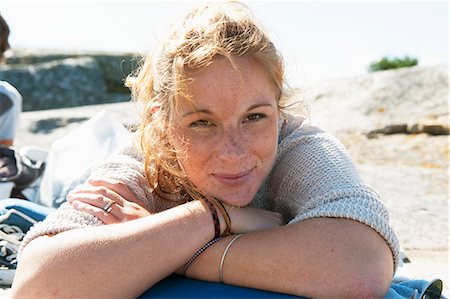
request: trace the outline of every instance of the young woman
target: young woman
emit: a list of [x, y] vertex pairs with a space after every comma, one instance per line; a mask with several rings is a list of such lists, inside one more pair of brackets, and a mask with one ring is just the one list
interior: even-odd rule
[[13, 289], [13, 298], [39, 297], [52, 298], [88, 297], [123, 298], [136, 297], [174, 272], [197, 279], [315, 298], [381, 298], [387, 292], [398, 261], [398, 241], [388, 222], [388, 213], [375, 192], [363, 183], [343, 146], [325, 132], [290, 115], [288, 109], [289, 98], [284, 79], [282, 58], [268, 37], [244, 6], [234, 2], [202, 6], [192, 11], [156, 50], [147, 57], [137, 76], [128, 80], [136, 100], [143, 105], [137, 143], [92, 172], [91, 179], [71, 192], [66, 203], [31, 230], [24, 240]]

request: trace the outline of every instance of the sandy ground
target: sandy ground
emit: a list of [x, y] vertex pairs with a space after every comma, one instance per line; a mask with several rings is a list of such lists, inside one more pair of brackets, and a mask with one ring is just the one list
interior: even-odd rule
[[341, 134], [339, 137], [343, 142], [356, 162], [359, 170], [364, 180], [377, 191], [388, 208], [391, 216], [391, 223], [398, 236], [402, 247], [406, 255], [412, 262], [406, 265], [411, 271], [414, 278], [421, 279], [441, 278], [444, 282], [445, 294], [449, 296], [449, 205], [449, 173], [448, 163], [449, 159], [448, 136], [441, 136], [431, 137], [425, 134], [413, 135], [392, 135], [381, 137], [377, 139], [369, 139], [359, 134]]
[[[449, 258], [448, 254], [449, 238], [449, 221], [448, 210], [449, 198], [448, 165], [449, 157], [448, 136], [432, 137], [424, 134], [414, 135], [392, 135], [371, 139], [360, 133], [338, 133], [337, 136], [348, 149], [365, 181], [377, 191], [390, 211], [392, 225], [400, 240], [401, 245], [411, 262], [408, 266], [414, 278], [425, 279], [440, 278], [444, 281], [445, 293], [449, 298]], [[52, 142], [76, 128], [81, 121], [89, 118], [105, 108], [125, 125], [136, 123], [136, 109], [129, 103], [114, 104], [24, 113], [18, 135], [17, 146], [34, 145], [49, 149]], [[36, 130], [36, 123], [45, 119], [53, 119], [45, 130]], [[8, 297], [8, 289], [0, 289], [0, 297]], [[55, 129], [51, 124], [55, 121], [65, 127]]]

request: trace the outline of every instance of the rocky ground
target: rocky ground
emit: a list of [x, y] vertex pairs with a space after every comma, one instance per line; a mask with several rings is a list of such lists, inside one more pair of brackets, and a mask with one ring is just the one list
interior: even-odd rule
[[[390, 211], [392, 225], [397, 233], [403, 250], [411, 262], [408, 266], [413, 278], [428, 279], [439, 277], [444, 281], [445, 293], [449, 296], [449, 218], [448, 214], [449, 194], [449, 135], [432, 135], [423, 130], [413, 134], [407, 130], [394, 134], [372, 132], [394, 125], [407, 124], [407, 128], [424, 123], [438, 125], [445, 133], [448, 128], [448, 79], [447, 66], [432, 68], [413, 68], [409, 70], [390, 71], [322, 84], [304, 88], [305, 102], [310, 106], [311, 122], [321, 126], [335, 135], [346, 146], [365, 181], [378, 192]], [[105, 108], [125, 125], [136, 123], [137, 109], [130, 103], [113, 104], [30, 112], [24, 113], [18, 135], [17, 146], [34, 145], [49, 149], [52, 142], [63, 136], [100, 111]]]

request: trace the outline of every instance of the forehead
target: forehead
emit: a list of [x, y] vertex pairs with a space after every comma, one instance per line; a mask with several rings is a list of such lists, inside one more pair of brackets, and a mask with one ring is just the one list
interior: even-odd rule
[[235, 56], [231, 56], [230, 58], [219, 56], [212, 61], [209, 65], [196, 70], [187, 70], [187, 77], [191, 79], [191, 82], [197, 82], [200, 84], [206, 82], [210, 83], [214, 80], [221, 79], [229, 81], [231, 83], [236, 83], [240, 81], [248, 80], [254, 78], [258, 79], [261, 78], [269, 79], [269, 74], [262, 64], [254, 58], [246, 56], [239, 57]]
[[[254, 59], [246, 57], [234, 57], [231, 61], [226, 58], [217, 58], [209, 65], [199, 70], [188, 72], [188, 83], [186, 87], [186, 92], [188, 95], [188, 99], [191, 104], [200, 105], [214, 104], [218, 101], [222, 103], [224, 101], [230, 103], [238, 100], [243, 101], [251, 101], [252, 99], [271, 98], [275, 98], [275, 88], [268, 72], [259, 62]], [[187, 101], [184, 98], [180, 104]]]

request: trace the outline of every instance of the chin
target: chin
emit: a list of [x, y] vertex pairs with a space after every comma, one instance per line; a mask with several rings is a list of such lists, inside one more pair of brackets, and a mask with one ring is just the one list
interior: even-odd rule
[[253, 201], [254, 195], [252, 196], [247, 195], [243, 196], [235, 196], [229, 195], [227, 196], [220, 196], [216, 198], [220, 199], [223, 203], [233, 206], [238, 207], [244, 207], [248, 205]]

